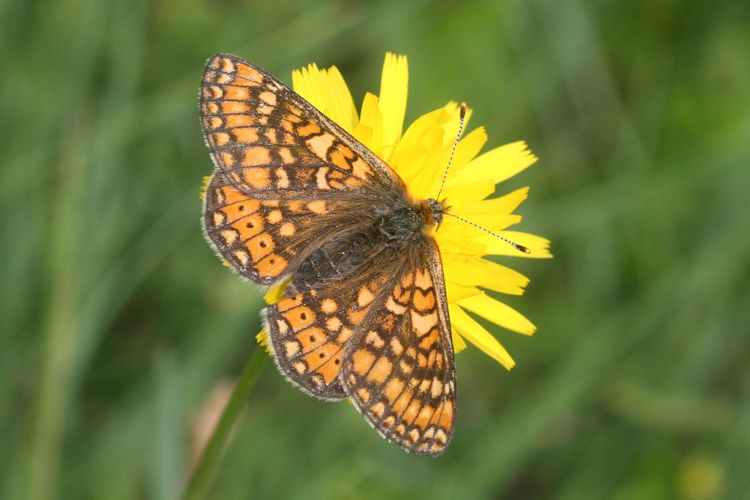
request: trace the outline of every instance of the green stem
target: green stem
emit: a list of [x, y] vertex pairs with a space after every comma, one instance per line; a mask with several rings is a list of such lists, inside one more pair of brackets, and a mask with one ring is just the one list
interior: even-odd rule
[[254, 351], [244, 367], [239, 379], [215, 429], [203, 453], [184, 494], [183, 499], [188, 500], [203, 498], [212, 478], [218, 467], [220, 456], [230, 432], [244, 403], [253, 387], [268, 356], [264, 348], [259, 346]]

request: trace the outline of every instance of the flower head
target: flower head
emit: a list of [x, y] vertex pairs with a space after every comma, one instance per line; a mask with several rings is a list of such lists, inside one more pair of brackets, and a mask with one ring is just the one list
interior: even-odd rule
[[[485, 293], [483, 289], [520, 296], [529, 280], [517, 271], [483, 258], [488, 255], [547, 258], [549, 241], [533, 234], [505, 230], [520, 221], [522, 217], [511, 212], [527, 197], [528, 188], [522, 188], [498, 198], [487, 198], [495, 192], [496, 184], [518, 173], [536, 161], [523, 142], [511, 143], [478, 155], [487, 139], [484, 127], [477, 127], [458, 141], [441, 197], [452, 213], [527, 247], [531, 253], [524, 254], [492, 235], [458, 219], [446, 216], [433, 233], [441, 252], [455, 352], [465, 349], [467, 340], [509, 369], [516, 364], [506, 350], [468, 311], [514, 332], [531, 335], [537, 328], [520, 313]], [[459, 106], [452, 102], [418, 118], [403, 132], [403, 125], [407, 100], [408, 70], [406, 57], [387, 53], [383, 68], [379, 95], [366, 93], [359, 114], [346, 84], [337, 68], [320, 69], [314, 64], [292, 73], [294, 90], [361, 142], [394, 169], [404, 181], [410, 194], [416, 199], [434, 198], [438, 193], [459, 127]], [[269, 290], [265, 299], [272, 303], [280, 300], [280, 287]], [[465, 119], [467, 123], [472, 113], [468, 110]]]

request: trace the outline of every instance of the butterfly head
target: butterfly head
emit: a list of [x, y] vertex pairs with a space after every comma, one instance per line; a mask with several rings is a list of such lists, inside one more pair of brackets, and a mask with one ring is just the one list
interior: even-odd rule
[[423, 201], [421, 204], [421, 209], [424, 222], [427, 227], [439, 226], [442, 221], [444, 215], [449, 208], [450, 207], [445, 206], [443, 202], [431, 198]]

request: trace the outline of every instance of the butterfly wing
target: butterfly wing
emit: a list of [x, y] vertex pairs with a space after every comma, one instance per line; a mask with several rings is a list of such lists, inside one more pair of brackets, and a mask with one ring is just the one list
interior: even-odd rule
[[[339, 232], [353, 211], [353, 205], [379, 199], [378, 194], [400, 188], [403, 192], [403, 183], [385, 163], [288, 87], [258, 67], [236, 56], [222, 54], [209, 58], [203, 77], [200, 96], [201, 121], [205, 140], [219, 174], [214, 176], [208, 189], [204, 211], [205, 233], [219, 254], [245, 277], [262, 284], [274, 283], [293, 270], [324, 241]], [[309, 223], [315, 219], [314, 232]]]
[[242, 275], [258, 283], [267, 284], [274, 283], [297, 267], [302, 260], [324, 242], [342, 231], [342, 224], [356, 224], [350, 202], [327, 200], [279, 199], [260, 199], [242, 192], [221, 173], [216, 171], [208, 184], [204, 200], [203, 227], [205, 236], [217, 253]]
[[266, 308], [264, 312], [270, 345], [274, 354], [274, 359], [280, 371], [291, 381], [310, 394], [325, 399], [342, 399], [348, 396], [342, 387], [339, 377], [349, 341], [354, 337], [359, 325], [370, 310], [376, 293], [381, 289], [385, 280], [382, 273], [370, 273], [366, 276], [350, 275], [348, 279], [319, 288], [302, 291]]
[[380, 299], [361, 323], [344, 357], [340, 378], [344, 389], [360, 412], [381, 435], [410, 451], [422, 454], [437, 455], [443, 452], [449, 443], [453, 434], [456, 406], [454, 357], [442, 269], [438, 248], [433, 239], [428, 239], [412, 253], [401, 273], [382, 290]]
[[276, 199], [285, 198], [308, 198], [316, 194], [325, 195], [335, 191], [350, 190], [375, 182], [390, 184], [395, 186], [403, 184], [393, 170], [349, 134], [281, 82], [260, 68], [236, 56], [221, 53], [208, 60], [201, 87], [200, 105], [204, 137], [216, 165], [239, 190], [260, 198]]

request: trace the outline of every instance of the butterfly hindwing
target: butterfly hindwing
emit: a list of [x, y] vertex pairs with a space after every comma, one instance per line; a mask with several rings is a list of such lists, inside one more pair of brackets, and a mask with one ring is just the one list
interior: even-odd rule
[[282, 301], [266, 308], [264, 312], [265, 322], [277, 366], [290, 380], [307, 392], [325, 399], [338, 399], [347, 397], [338, 379], [349, 343], [355, 336], [361, 324], [382, 291], [389, 275], [386, 270], [400, 268], [405, 257], [373, 238], [369, 238], [356, 230], [339, 238], [328, 240], [301, 264], [285, 288]]
[[442, 453], [449, 443], [453, 432], [456, 407], [454, 359], [446, 299], [438, 250], [434, 241], [428, 240], [421, 252], [414, 252], [404, 271], [384, 289], [377, 308], [372, 310], [360, 326], [346, 353], [340, 377], [345, 390], [355, 405], [378, 432], [387, 439], [396, 442], [409, 451], [434, 455]]
[[223, 258], [241, 275], [258, 283], [269, 285], [275, 283], [293, 270], [320, 246], [360, 222], [363, 218], [355, 216], [362, 201], [338, 199], [279, 199], [258, 199], [241, 191], [220, 172], [215, 172], [211, 178], [206, 189], [204, 204], [203, 225], [205, 235], [219, 255]]
[[362, 284], [359, 288], [347, 287], [347, 282], [317, 290], [311, 290], [283, 299], [265, 310], [266, 325], [277, 365], [289, 379], [307, 392], [325, 399], [341, 399], [347, 396], [340, 383], [339, 376], [347, 347], [362, 319], [370, 309], [379, 283]]
[[274, 283], [287, 271], [290, 261], [294, 256], [291, 249], [286, 243], [312, 215], [301, 202], [296, 205], [283, 204], [276, 200], [259, 200], [249, 196], [236, 189], [220, 172], [215, 172], [208, 185], [205, 194], [203, 224], [205, 235], [217, 252], [240, 274], [258, 283]]

